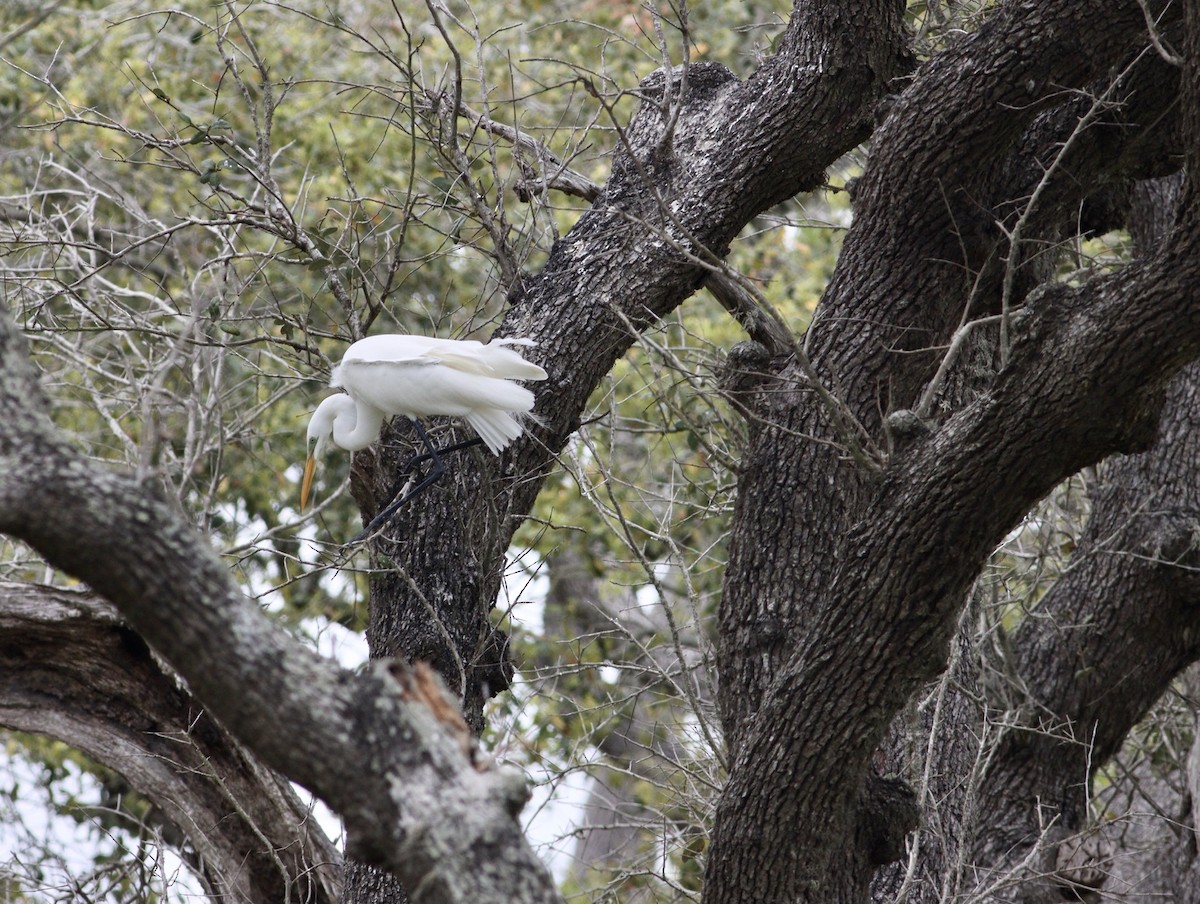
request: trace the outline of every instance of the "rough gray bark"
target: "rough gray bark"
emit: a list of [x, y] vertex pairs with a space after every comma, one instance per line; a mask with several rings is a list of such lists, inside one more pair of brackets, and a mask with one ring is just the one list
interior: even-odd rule
[[[952, 647], [948, 671], [911, 698], [907, 707], [893, 721], [884, 744], [875, 755], [874, 772], [903, 779], [913, 789], [920, 812], [920, 828], [907, 839], [907, 851], [898, 850], [892, 862], [878, 870], [872, 880], [870, 901], [876, 902], [939, 902], [955, 894], [970, 861], [966, 851], [975, 805], [977, 776], [974, 769], [980, 756], [982, 711], [977, 644], [981, 605], [978, 599], [963, 612]], [[903, 826], [891, 842], [895, 845], [911, 826]]]
[[[949, 700], [969, 705], [933, 727], [926, 722], [894, 746], [889, 769], [921, 779], [926, 742], [936, 758], [935, 789], [924, 809], [915, 869], [902, 862], [876, 876], [872, 900], [889, 902], [904, 883], [907, 902], [940, 901], [952, 894], [982, 893], [985, 899], [1056, 900], [1079, 876], [1114, 901], [1166, 893], [1174, 900], [1193, 899], [1194, 847], [1173, 842], [1179, 832], [1150, 824], [1149, 814], [1180, 812], [1178, 797], [1170, 800], [1168, 780], [1149, 774], [1106, 791], [1104, 808], [1114, 823], [1102, 830], [1089, 819], [1090, 781], [1183, 666], [1197, 658], [1195, 644], [1186, 628], [1192, 552], [1190, 526], [1195, 520], [1197, 366], [1192, 363], [1173, 380], [1160, 419], [1156, 448], [1145, 454], [1116, 458], [1102, 467], [1090, 490], [1091, 516], [1067, 572], [1012, 638], [997, 625], [998, 641], [988, 643], [985, 688], [959, 674], [945, 690]], [[1104, 216], [1128, 228], [1140, 253], [1149, 254], [1165, 239], [1174, 221], [1183, 180], [1172, 178], [1136, 183]], [[934, 862], [947, 845], [963, 853], [962, 866]], [[982, 655], [972, 647], [960, 650], [956, 672]], [[979, 752], [981, 733], [989, 740]], [[1164, 557], [1166, 546], [1178, 554]]]
[[[857, 526], [846, 537], [837, 574], [791, 659], [774, 682], [738, 753], [718, 817], [710, 863], [710, 890], [722, 889], [716, 900], [734, 900], [776, 860], [804, 851], [804, 864], [788, 877], [787, 893], [798, 899], [828, 900], [827, 870], [862, 798], [859, 782], [889, 720], [913, 691], [943, 666], [952, 629], [968, 589], [990, 553], [1034, 502], [1070, 473], [1112, 451], [1132, 451], [1152, 440], [1156, 388], [1200, 347], [1200, 323], [1182, 323], [1174, 316], [1184, 288], [1198, 273], [1190, 236], [1154, 263], [1077, 290], [1054, 293], [1040, 310], [1025, 315], [1010, 365], [991, 394], [953, 418], [889, 467]], [[1142, 325], [1144, 346], [1135, 353], [1120, 319], [1127, 313]], [[798, 826], [788, 838], [771, 837], [762, 827], [781, 824]], [[857, 659], [861, 671], [849, 681], [844, 665]], [[1060, 452], [1052, 458], [1042, 455], [1043, 442]], [[819, 737], [830, 739], [818, 748], [806, 740]], [[861, 649], [864, 637], [872, 641], [866, 657]]]
[[[986, 28], [931, 62], [893, 105], [887, 121], [875, 135], [872, 162], [856, 193], [855, 221], [806, 343], [815, 364], [842, 393], [854, 416], [874, 435], [888, 411], [914, 407], [973, 291], [974, 275], [1003, 249], [992, 211], [1028, 195], [1033, 186], [1000, 178], [1010, 155], [1041, 107], [1065, 85], [1085, 86], [1129, 51], [1143, 25], [1137, 7], [1104, 13], [1087, 4], [1010, 5]], [[753, 586], [741, 576], [783, 566], [759, 560], [774, 555], [754, 538], [773, 535], [797, 522], [849, 527], [875, 490], [872, 469], [856, 467], [841, 452], [778, 439], [789, 431], [805, 436], [828, 437], [827, 413], [804, 397], [805, 377], [794, 368], [772, 379], [753, 438], [747, 472], [754, 477], [739, 486], [739, 517], [755, 522], [735, 526], [729, 587], [735, 595]], [[809, 615], [801, 604], [759, 598], [758, 602], [736, 599], [723, 610], [722, 686], [728, 697], [726, 731], [736, 746], [742, 720], [749, 716]], [[827, 583], [841, 532], [834, 528], [795, 546], [802, 557], [790, 564], [792, 585]], [[770, 502], [795, 497], [788, 489], [801, 484], [810, 490], [789, 512]], [[994, 279], [984, 311], [1000, 308]], [[1062, 133], [1052, 129], [1040, 141], [1053, 148]], [[991, 197], [993, 182], [1016, 194]], [[1090, 58], [1079, 52], [1079, 44], [1093, 47]], [[835, 433], [830, 438], [841, 447], [846, 441]], [[939, 111], [931, 125], [926, 110]]]
[[[1007, 719], [1016, 729], [1006, 738], [982, 784], [981, 810], [991, 815], [989, 830], [976, 838], [973, 861], [999, 874], [1021, 862], [1049, 822], [1055, 839], [1091, 831], [1087, 803], [1090, 778], [1117, 752], [1125, 736], [1184, 668], [1200, 657], [1200, 638], [1190, 624], [1198, 594], [1194, 527], [1200, 514], [1200, 487], [1195, 486], [1200, 463], [1200, 367], [1192, 363], [1175, 378], [1167, 393], [1154, 449], [1144, 454], [1117, 458], [1103, 466], [1091, 490], [1092, 514], [1069, 569], [1013, 639], [1013, 662], [1007, 663], [1014, 700]], [[1153, 248], [1168, 234], [1181, 186], [1176, 179], [1139, 188], [1131, 222], [1143, 248]], [[1050, 844], [1038, 862], [1050, 885], [1063, 884], [1054, 874], [1055, 845]], [[1159, 881], [1184, 879], [1179, 869], [1160, 870]], [[1042, 729], [1048, 724], [1070, 726], [1066, 734]], [[1131, 886], [1134, 895], [1146, 890]]]
[[[722, 615], [722, 690], [727, 732], [737, 754], [714, 829], [706, 901], [778, 897], [818, 901], [863, 899], [871, 852], [844, 845], [855, 824], [887, 817], [865, 778], [888, 721], [909, 695], [944, 666], [950, 637], [968, 589], [988, 555], [1034, 501], [1070, 473], [1115, 451], [1134, 451], [1150, 444], [1164, 383], [1196, 351], [1195, 317], [1187, 301], [1196, 265], [1191, 211], [1159, 257], [1076, 289], [1052, 288], [1031, 297], [1013, 325], [1008, 361], [981, 399], [945, 419], [907, 430], [880, 471], [853, 462], [798, 373], [785, 370], [760, 391], [759, 415], [742, 481]], [[1138, 9], [1076, 4], [1003, 6], [989, 25], [930, 64], [898, 101], [878, 134], [857, 203], [856, 219], [808, 339], [809, 352], [880, 447], [882, 415], [914, 405], [972, 293], [971, 276], [1000, 246], [989, 214], [978, 205], [1042, 102], [1066, 85], [1084, 85], [1137, 50], [1142, 26]], [[798, 438], [827, 437], [842, 449]], [[787, 835], [771, 831], [777, 824], [796, 827]]]

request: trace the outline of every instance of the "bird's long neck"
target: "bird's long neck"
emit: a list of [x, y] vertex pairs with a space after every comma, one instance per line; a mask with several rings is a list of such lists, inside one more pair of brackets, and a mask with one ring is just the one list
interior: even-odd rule
[[333, 427], [333, 437], [336, 444], [349, 451], [357, 451], [365, 448], [378, 438], [384, 417], [384, 412], [371, 405], [356, 401], [352, 410], [347, 408], [346, 412], [335, 419]]

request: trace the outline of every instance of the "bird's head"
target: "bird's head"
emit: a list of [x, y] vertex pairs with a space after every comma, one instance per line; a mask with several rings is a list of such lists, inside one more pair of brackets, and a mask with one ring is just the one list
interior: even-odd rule
[[307, 455], [302, 479], [300, 503], [302, 512], [306, 509], [314, 475], [316, 459], [321, 455], [333, 432], [333, 419], [336, 414], [336, 405], [330, 404], [334, 399], [346, 397], [333, 396], [323, 401], [314, 412], [307, 429]]
[[310, 432], [308, 440], [308, 452], [302, 478], [300, 503], [302, 512], [306, 509], [315, 470], [315, 461], [323, 445], [323, 437], [313, 437]]

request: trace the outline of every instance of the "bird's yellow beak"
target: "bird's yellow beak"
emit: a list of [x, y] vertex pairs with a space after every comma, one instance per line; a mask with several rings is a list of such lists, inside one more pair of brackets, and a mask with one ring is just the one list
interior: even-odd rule
[[305, 510], [310, 492], [315, 468], [315, 455], [310, 451], [306, 461], [301, 488], [301, 496], [300, 500], [301, 508], [301, 513]]

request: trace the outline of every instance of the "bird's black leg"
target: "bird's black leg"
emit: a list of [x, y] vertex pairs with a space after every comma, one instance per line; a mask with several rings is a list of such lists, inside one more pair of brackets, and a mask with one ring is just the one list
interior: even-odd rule
[[466, 448], [483, 444], [482, 438], [478, 437], [472, 439], [459, 442], [443, 448], [437, 449], [430, 447], [430, 451], [417, 456], [408, 463], [403, 472], [408, 473], [418, 469], [423, 463], [432, 459], [436, 456], [440, 456]]
[[[388, 492], [388, 498], [395, 499], [414, 478], [420, 478], [421, 466], [436, 456], [441, 456], [473, 446], [482, 444], [483, 440], [479, 437], [459, 442], [443, 448], [434, 448], [426, 437], [424, 441], [427, 451], [412, 458], [397, 470], [398, 477]], [[416, 429], [420, 429], [419, 423], [414, 419], [409, 419]]]
[[[412, 423], [426, 451], [409, 462], [401, 472], [401, 480], [405, 475], [414, 474], [420, 478], [415, 486], [405, 492], [399, 485], [392, 494], [400, 493], [399, 497], [395, 499], [375, 516], [363, 531], [349, 541], [350, 545], [358, 542], [386, 524], [400, 508], [442, 477], [445, 470], [441, 455], [482, 443], [482, 439], [478, 438], [457, 443], [440, 450], [432, 444], [425, 430], [418, 420], [412, 418]], [[432, 462], [432, 467], [427, 475], [421, 476], [421, 465], [427, 461]]]

